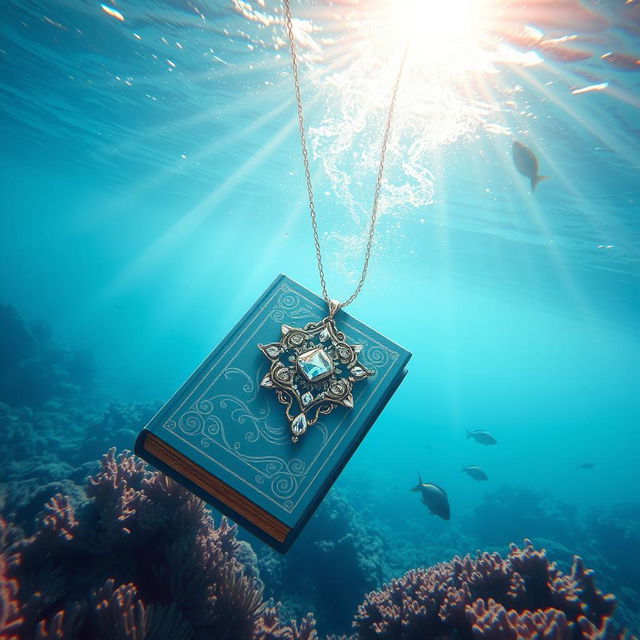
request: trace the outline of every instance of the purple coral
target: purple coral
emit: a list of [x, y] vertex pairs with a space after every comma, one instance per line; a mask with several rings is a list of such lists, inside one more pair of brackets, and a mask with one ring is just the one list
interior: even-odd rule
[[269, 606], [265, 608], [256, 626], [254, 640], [320, 640], [316, 628], [316, 622], [313, 614], [309, 613], [304, 616], [299, 624], [295, 619], [288, 625], [283, 625], [280, 621], [278, 606], [274, 607]]
[[138, 598], [137, 589], [135, 585], [131, 583], [114, 588], [114, 579], [108, 579], [103, 586], [92, 591], [91, 598], [93, 611], [95, 612], [96, 625], [98, 632], [101, 636], [127, 640], [142, 640], [146, 638], [149, 627], [149, 615], [144, 605]]
[[213, 637], [231, 640], [249, 640], [267, 625], [277, 637], [314, 639], [313, 622], [304, 620], [301, 626], [283, 626], [267, 612], [262, 596], [262, 585], [255, 576], [255, 568], [243, 565], [243, 544], [236, 539], [236, 528], [223, 519], [217, 527], [203, 501], [163, 474], [149, 471], [145, 463], [126, 452], [117, 457], [112, 449], [103, 458], [99, 472], [88, 480], [85, 503], [78, 506], [61, 493], [50, 497], [39, 517], [36, 533], [28, 537], [14, 535], [12, 541], [4, 540], [0, 569], [1, 606], [0, 610], [1, 640], [10, 640], [14, 633], [25, 640], [66, 639], [144, 640], [148, 638], [179, 640], [198, 637]]
[[542, 640], [571, 640], [572, 636], [571, 629], [567, 624], [567, 619], [565, 614], [555, 609], [547, 609], [543, 611], [525, 611], [520, 613], [514, 610], [507, 611], [504, 606], [491, 599], [487, 602], [480, 599], [467, 606], [467, 617], [472, 626], [472, 636], [486, 640], [516, 640], [527, 638], [538, 638]]
[[14, 554], [5, 552], [6, 546], [6, 536], [7, 528], [6, 524], [2, 518], [0, 518], [0, 547], [2, 550], [0, 553], [0, 640], [17, 640], [17, 633], [22, 624], [23, 620], [19, 614], [19, 603], [17, 599], [18, 588], [18, 584], [16, 580], [9, 577], [9, 573], [15, 571], [19, 562], [19, 558]]
[[362, 640], [405, 640], [454, 637], [464, 640], [586, 640], [624, 638], [624, 633], [615, 631], [610, 619], [615, 607], [615, 597], [601, 593], [595, 586], [593, 572], [586, 570], [580, 558], [576, 557], [570, 575], [563, 574], [555, 564], [549, 561], [544, 550], [537, 550], [528, 539], [522, 550], [513, 544], [506, 559], [495, 553], [479, 553], [475, 556], [454, 557], [452, 561], [438, 564], [431, 568], [413, 570], [378, 591], [370, 592], [358, 609], [353, 625]]

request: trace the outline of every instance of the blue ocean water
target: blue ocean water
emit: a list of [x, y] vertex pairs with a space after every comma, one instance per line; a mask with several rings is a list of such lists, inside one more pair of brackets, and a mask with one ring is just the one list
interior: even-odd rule
[[[553, 539], [553, 525], [527, 532], [528, 514], [546, 500], [548, 521], [566, 523], [624, 504], [637, 506], [640, 483], [640, 295], [639, 69], [632, 63], [612, 64], [611, 54], [640, 57], [639, 3], [582, 3], [586, 23], [539, 18], [508, 29], [534, 28], [532, 39], [587, 52], [586, 59], [563, 63], [561, 53], [511, 37], [471, 52], [461, 40], [453, 50], [423, 48], [414, 34], [400, 94], [372, 263], [366, 287], [349, 312], [413, 352], [408, 375], [333, 489], [359, 513], [376, 518], [382, 542], [391, 546], [426, 540], [437, 560], [484, 545], [497, 548], [513, 541], [510, 534]], [[0, 300], [15, 307], [26, 322], [45, 321], [58, 341], [93, 353], [97, 367], [96, 385], [124, 403], [166, 400], [281, 271], [314, 290], [319, 288], [299, 146], [292, 82], [279, 2], [163, 0], [102, 4], [85, 0], [46, 2], [7, 0], [3, 4], [0, 68], [1, 147]], [[394, 29], [366, 32], [366, 17], [385, 15], [385, 3], [295, 3], [318, 214], [331, 293], [346, 298], [357, 281], [388, 92], [403, 47]], [[419, 475], [447, 490], [453, 515], [448, 524], [430, 515], [411, 490]], [[537, 155], [541, 173], [551, 177], [533, 191], [512, 164], [512, 140], [525, 142]], [[559, 531], [557, 543], [573, 551], [608, 558], [602, 539], [577, 540]], [[627, 610], [638, 613], [640, 572], [626, 578]], [[486, 448], [467, 438], [465, 429], [489, 429], [499, 444]], [[625, 529], [639, 529], [636, 506], [617, 511]], [[490, 479], [479, 483], [461, 472], [461, 465], [481, 465]], [[417, 7], [393, 5], [408, 26]]]

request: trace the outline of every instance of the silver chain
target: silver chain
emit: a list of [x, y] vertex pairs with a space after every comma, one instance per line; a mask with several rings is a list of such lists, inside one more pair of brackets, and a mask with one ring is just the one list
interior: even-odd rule
[[345, 301], [332, 304], [327, 290], [318, 231], [317, 221], [308, 155], [299, 78], [297, 57], [290, 5], [290, 0], [283, 0], [285, 11], [286, 24], [291, 53], [291, 62], [295, 89], [302, 153], [309, 200], [310, 214], [319, 273], [323, 297], [332, 310], [332, 314], [340, 308], [345, 307], [353, 302], [359, 294], [366, 280], [377, 220], [379, 199], [384, 169], [385, 157], [389, 138], [398, 89], [407, 53], [406, 47], [404, 52], [393, 88], [392, 96], [388, 112], [382, 144], [367, 241], [362, 270], [359, 282], [352, 294]]

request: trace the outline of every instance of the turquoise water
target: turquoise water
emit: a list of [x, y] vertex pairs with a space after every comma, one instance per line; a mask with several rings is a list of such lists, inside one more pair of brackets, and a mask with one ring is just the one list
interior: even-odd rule
[[[640, 403], [639, 139], [640, 71], [617, 69], [599, 56], [614, 50], [640, 55], [638, 4], [597, 3], [593, 8], [609, 25], [595, 30], [587, 24], [578, 44], [593, 57], [571, 64], [540, 56], [537, 64], [506, 63], [504, 50], [486, 63], [491, 69], [447, 69], [443, 58], [433, 65], [415, 42], [400, 94], [382, 212], [368, 282], [349, 312], [413, 352], [407, 377], [335, 486], [357, 510], [359, 501], [388, 525], [389, 545], [410, 528], [412, 539], [453, 534], [443, 555], [456, 550], [456, 536], [472, 535], [477, 505], [503, 485], [543, 491], [570, 515], [638, 500], [640, 456]], [[164, 401], [218, 342], [280, 271], [317, 291], [319, 287], [307, 208], [288, 59], [276, 3], [188, 3], [179, 0], [113, 4], [125, 20], [110, 15], [96, 2], [68, 0], [56, 4], [10, 0], [3, 5], [0, 63], [1, 148], [0, 299], [16, 307], [27, 321], [46, 320], [58, 340], [94, 352], [100, 387], [124, 401]], [[354, 25], [368, 10], [350, 3], [293, 5], [300, 22], [303, 86], [314, 156], [312, 167], [330, 291], [336, 298], [348, 296], [359, 274], [363, 237], [389, 84], [401, 47], [380, 53]], [[418, 474], [447, 489], [453, 511], [451, 524], [429, 516], [411, 489]], [[551, 177], [531, 193], [526, 179], [515, 171], [511, 158], [512, 139], [520, 140], [537, 152], [541, 173]], [[466, 428], [488, 428], [499, 445], [485, 448], [464, 437]], [[478, 483], [460, 472], [460, 464], [480, 464], [490, 481]], [[633, 575], [624, 587], [640, 594]], [[566, 35], [556, 24], [547, 30], [556, 37]]]

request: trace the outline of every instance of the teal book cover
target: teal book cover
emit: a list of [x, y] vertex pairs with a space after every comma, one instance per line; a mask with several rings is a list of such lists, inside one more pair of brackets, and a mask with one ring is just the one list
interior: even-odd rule
[[410, 353], [342, 310], [334, 317], [348, 344], [359, 345], [358, 363], [373, 374], [352, 385], [352, 408], [341, 405], [323, 415], [294, 443], [285, 409], [274, 390], [261, 385], [270, 372], [271, 361], [265, 356], [264, 347], [280, 340], [282, 324], [301, 328], [327, 317], [327, 306], [324, 300], [284, 275], [279, 275], [234, 328], [141, 432], [136, 442], [136, 453], [191, 489], [221, 511], [281, 552], [289, 548], [404, 377]]

